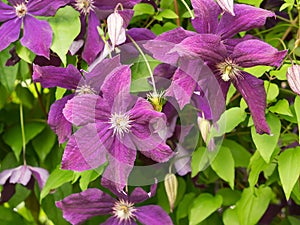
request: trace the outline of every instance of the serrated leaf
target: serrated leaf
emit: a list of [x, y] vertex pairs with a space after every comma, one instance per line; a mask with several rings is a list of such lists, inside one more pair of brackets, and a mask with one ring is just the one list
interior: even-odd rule
[[210, 194], [206, 193], [202, 194], [200, 194], [193, 202], [191, 209], [189, 213], [189, 225], [196, 225], [204, 220], [219, 208], [221, 207], [222, 203], [222, 197], [219, 195], [214, 196]]
[[76, 38], [80, 31], [81, 27], [81, 25], [79, 17], [80, 16], [79, 12], [74, 9], [74, 8], [70, 6], [65, 6], [67, 7], [61, 8], [59, 9], [54, 17], [49, 18], [48, 21], [53, 31], [53, 40], [51, 48], [54, 52], [56, 52], [62, 61], [65, 66], [66, 64], [66, 55], [74, 39]]
[[288, 149], [281, 153], [278, 159], [278, 168], [280, 180], [287, 200], [289, 199], [292, 191], [300, 175], [300, 147], [295, 147], [297, 148]]
[[237, 206], [237, 212], [240, 224], [241, 225], [252, 225], [256, 224], [263, 215], [267, 209], [270, 201], [272, 197], [272, 191], [270, 187], [266, 187], [261, 186], [257, 189], [255, 187], [252, 192], [252, 188], [248, 188], [244, 189], [240, 200], [238, 201]]
[[55, 189], [59, 187], [68, 182], [72, 181], [73, 179], [74, 172], [69, 170], [61, 170], [58, 166], [49, 176], [44, 187], [43, 188], [40, 195], [40, 200], [41, 200], [47, 196], [51, 190]]
[[284, 99], [282, 99], [278, 101], [275, 105], [270, 107], [269, 109], [271, 112], [280, 114], [289, 116], [293, 116], [293, 115], [289, 107], [289, 103], [288, 100]]
[[271, 114], [268, 114], [266, 118], [271, 130], [271, 135], [263, 134], [261, 135], [256, 133], [256, 131], [254, 125], [251, 129], [251, 135], [257, 149], [264, 160], [268, 163], [269, 163], [271, 157], [277, 145], [279, 139], [281, 127], [281, 123], [279, 119], [275, 116]]
[[[214, 160], [212, 161], [211, 166], [213, 170], [217, 173], [219, 177], [228, 182], [231, 188], [234, 189], [234, 178], [235, 173], [234, 169], [235, 165], [234, 164], [234, 160], [231, 153], [230, 149], [226, 147], [222, 146], [219, 151]], [[225, 162], [226, 164], [223, 163]]]
[[[298, 96], [296, 96], [294, 104], [294, 107], [297, 118], [298, 127], [300, 127], [300, 97]], [[299, 144], [300, 142], [300, 129], [298, 129], [299, 135]]]

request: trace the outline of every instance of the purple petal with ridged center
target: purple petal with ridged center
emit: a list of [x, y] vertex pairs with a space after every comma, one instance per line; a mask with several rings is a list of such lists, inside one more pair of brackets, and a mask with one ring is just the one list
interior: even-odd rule
[[95, 1], [94, 5], [99, 9], [110, 10], [108, 9], [113, 10], [117, 5], [118, 4], [122, 4], [122, 7], [125, 9], [129, 9], [133, 8], [133, 6], [141, 1], [141, 0], [108, 0], [103, 0], [99, 1]]
[[52, 31], [51, 27], [47, 21], [45, 21], [39, 20], [29, 15], [26, 15], [23, 20], [24, 22], [23, 36], [20, 41], [22, 45], [23, 45], [28, 48], [33, 52], [38, 55], [41, 55], [49, 59], [50, 51], [50, 47], [52, 43]]
[[110, 142], [110, 138], [112, 134], [112, 132], [108, 130], [108, 126], [103, 126], [99, 128], [103, 132], [99, 135], [98, 131], [99, 127], [97, 128], [95, 124], [87, 124], [74, 133], [71, 137], [64, 151], [62, 162], [62, 169], [66, 169], [70, 170], [81, 171], [96, 168], [105, 163], [106, 161], [106, 156], [107, 152], [106, 148], [104, 144], [106, 141]]
[[242, 74], [243, 78], [235, 80], [232, 81], [237, 90], [240, 92], [247, 103], [249, 107], [257, 133], [262, 134], [266, 133], [270, 135], [270, 129], [266, 121], [265, 115], [266, 105], [266, 94], [263, 80], [261, 80], [245, 72], [242, 72]]
[[230, 38], [234, 36], [236, 34], [242, 31], [246, 31], [251, 29], [260, 27], [264, 25], [267, 18], [270, 17], [274, 17], [275, 15], [273, 12], [255, 7], [249, 5], [239, 4], [235, 4], [234, 6], [234, 10], [235, 16], [229, 15], [231, 14], [226, 13], [221, 17], [218, 28], [217, 33], [221, 35], [223, 39]]
[[130, 95], [131, 73], [130, 67], [128, 66], [121, 66], [108, 75], [103, 84], [101, 89], [103, 93], [103, 97], [112, 110], [111, 112], [114, 113], [124, 113], [126, 112], [128, 107], [131, 102], [132, 97]]
[[218, 16], [220, 15], [221, 11], [220, 7], [216, 4], [214, 0], [192, 0], [192, 5], [194, 9], [195, 19], [192, 20], [192, 22], [193, 26], [197, 32], [202, 33], [216, 33], [217, 28], [218, 24]]
[[185, 38], [193, 36], [197, 34], [197, 33], [190, 31], [188, 31], [182, 28], [183, 27], [178, 27], [180, 28], [177, 28], [167, 32], [165, 32], [158, 36], [154, 41], [163, 41], [170, 42], [176, 44], [177, 44], [184, 40]]
[[211, 34], [198, 34], [193, 36], [185, 39], [180, 43], [175, 46], [171, 51], [172, 52], [177, 52], [179, 55], [184, 56], [199, 57], [203, 60], [207, 62], [211, 62], [214, 63], [222, 61], [226, 58], [227, 54], [227, 51], [225, 45], [221, 42], [221, 38], [219, 35]]
[[136, 158], [136, 150], [132, 148], [129, 148], [133, 146], [128, 135], [126, 134], [121, 137], [114, 136], [109, 138], [113, 140], [110, 146], [106, 145], [107, 147], [107, 151], [109, 152], [108, 157], [108, 161], [109, 163], [104, 172], [103, 177], [115, 183], [117, 191], [122, 191], [127, 184], [128, 177], [134, 165], [134, 162]]
[[66, 96], [56, 101], [51, 105], [48, 117], [48, 123], [51, 128], [56, 134], [58, 136], [58, 140], [60, 144], [64, 142], [71, 136], [72, 130], [72, 124], [68, 121], [66, 119], [63, 114], [63, 110], [68, 100], [74, 97], [73, 93], [70, 95]]
[[40, 189], [41, 191], [44, 186], [49, 176], [49, 172], [45, 169], [37, 167], [28, 166], [29, 169], [32, 173], [34, 177], [38, 183]]
[[52, 66], [44, 66], [42, 67], [34, 64], [33, 67], [33, 73], [32, 77], [34, 82], [40, 82], [42, 86], [42, 87], [47, 88], [56, 87], [56, 86], [68, 89], [76, 89], [81, 79], [83, 79], [82, 75], [80, 73], [76, 67], [71, 64], [68, 65], [67, 68], [58, 67]]
[[[137, 42], [137, 41], [152, 40], [156, 38], [156, 36], [151, 30], [144, 28], [132, 28], [127, 31], [127, 34], [130, 36]], [[126, 43], [127, 42], [131, 42], [127, 37]]]
[[241, 38], [232, 38], [223, 40], [224, 45], [226, 46], [228, 53], [228, 54], [232, 54], [236, 45], [246, 40], [257, 39], [259, 38], [256, 37], [248, 34], [246, 35]]
[[20, 32], [22, 21], [21, 19], [17, 18], [12, 20], [7, 21], [1, 25], [0, 30], [0, 51], [4, 50], [6, 48], [13, 42], [17, 40], [18, 40]]
[[108, 218], [104, 223], [101, 223], [101, 225], [137, 225], [137, 224], [133, 219], [121, 221], [116, 217], [112, 217]]
[[173, 223], [171, 219], [167, 213], [159, 206], [155, 205], [146, 205], [148, 206], [137, 207], [137, 211], [135, 212], [134, 213], [138, 221], [142, 223], [144, 225], [151, 225], [158, 224], [169, 225], [173, 225]]
[[125, 191], [121, 190], [119, 190], [116, 188], [116, 184], [112, 181], [108, 179], [107, 179], [104, 177], [102, 177], [101, 180], [101, 186], [108, 189], [111, 192], [119, 199], [127, 200], [128, 199], [128, 195]]
[[13, 7], [6, 4], [2, 2], [0, 2], [0, 22], [2, 22], [12, 19], [16, 17], [16, 13], [14, 8]]
[[11, 173], [9, 180], [9, 184], [10, 183], [14, 184], [19, 183], [25, 186], [27, 185], [31, 178], [32, 173], [28, 167], [24, 165], [22, 165], [12, 170]]
[[56, 202], [56, 206], [63, 211], [63, 217], [68, 221], [74, 225], [80, 225], [85, 221], [95, 216], [102, 215], [110, 214], [114, 205], [115, 200], [109, 195], [96, 188], [90, 188], [83, 192], [79, 193], [73, 194], [67, 197], [60, 201]]
[[130, 201], [128, 202], [137, 203], [143, 202], [152, 197], [155, 196], [157, 187], [157, 182], [156, 182], [151, 186], [150, 191], [149, 193], [148, 193], [141, 188], [139, 187], [135, 188], [130, 195], [128, 199]]
[[37, 16], [54, 16], [59, 8], [69, 3], [71, 1], [69, 0], [57, 0], [53, 1], [41, 0], [38, 0], [34, 1], [29, 1], [27, 5], [28, 11], [30, 13]]
[[103, 50], [104, 46], [104, 42], [102, 40], [100, 36], [97, 28], [100, 24], [99, 20], [96, 15], [92, 10], [89, 14], [88, 18], [88, 22], [86, 38], [84, 49], [82, 54], [82, 58], [90, 65], [96, 58], [99, 52]]
[[300, 66], [298, 65], [292, 65], [292, 66], [288, 68], [286, 76], [287, 78], [288, 83], [290, 87], [294, 92], [300, 96]]
[[232, 54], [230, 57], [235, 60], [235, 61], [239, 66], [246, 67], [250, 67], [260, 65], [276, 66], [280, 66], [287, 53], [287, 50], [283, 51], [279, 51], [275, 48], [268, 44], [262, 41], [258, 40], [246, 40], [236, 45]]

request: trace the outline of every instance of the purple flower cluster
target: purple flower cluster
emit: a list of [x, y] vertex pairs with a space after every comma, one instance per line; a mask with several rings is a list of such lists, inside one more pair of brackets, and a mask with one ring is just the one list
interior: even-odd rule
[[[249, 106], [256, 130], [260, 134], [271, 133], [265, 117], [266, 97], [263, 81], [242, 69], [259, 65], [280, 66], [287, 52], [280, 51], [253, 36], [247, 35], [240, 38], [239, 33], [264, 25], [266, 18], [275, 16], [272, 12], [242, 4], [233, 5], [233, 1], [191, 0], [195, 15], [192, 24], [196, 32], [189, 31], [179, 28], [156, 36], [148, 30], [135, 28], [128, 31], [126, 29], [133, 15], [133, 6], [141, 0], [72, 0], [42, 1], [8, 0], [9, 4], [0, 3], [0, 51], [19, 38], [20, 30], [23, 30], [22, 44], [38, 55], [49, 57], [52, 40], [52, 30], [47, 21], [37, 19], [33, 16], [53, 16], [60, 7], [69, 4], [80, 12], [81, 31], [73, 44], [82, 43], [73, 53], [77, 54], [90, 66], [87, 72], [81, 66], [69, 64], [66, 68], [33, 64], [33, 80], [40, 83], [44, 88], [60, 87], [69, 90], [63, 97], [52, 104], [49, 112], [48, 123], [58, 137], [59, 143], [66, 143], [61, 165], [62, 169], [80, 171], [94, 169], [108, 162], [102, 177], [102, 186], [108, 188], [118, 199], [98, 189], [89, 189], [81, 193], [74, 194], [56, 203], [58, 208], [62, 209], [64, 218], [73, 224], [80, 224], [94, 216], [110, 214], [111, 216], [104, 224], [117, 225], [124, 224], [137, 224], [136, 220], [145, 225], [173, 224], [171, 219], [161, 207], [152, 205], [138, 207], [134, 205], [146, 200], [155, 194], [156, 184], [152, 185], [150, 194], [138, 187], [129, 195], [123, 190], [127, 185], [137, 157], [141, 156], [153, 162], [163, 163], [174, 160], [172, 164], [181, 176], [191, 171], [189, 155], [191, 151], [183, 147], [184, 139], [192, 129], [192, 126], [180, 127], [177, 121], [179, 111], [191, 103], [197, 115], [194, 122], [205, 121], [206, 125], [205, 129], [200, 127], [202, 136], [209, 136], [205, 132], [210, 126], [210, 122], [215, 123], [224, 111], [227, 93], [231, 83], [239, 91]], [[131, 52], [137, 41], [147, 41], [140, 48], [162, 63], [156, 67], [149, 83], [153, 88], [153, 92], [134, 95], [130, 92], [132, 83], [131, 66], [125, 64], [118, 53], [117, 48]], [[41, 188], [44, 183], [45, 173], [32, 167], [23, 166], [0, 174], [1, 183], [14, 183], [18, 182], [27, 185], [32, 174], [37, 180]], [[107, 20], [107, 33], [110, 39], [106, 41], [99, 35], [98, 28], [103, 20]], [[212, 151], [215, 143], [206, 140]], [[19, 169], [27, 176], [21, 178]], [[126, 48], [126, 43], [133, 43], [130, 48]], [[169, 81], [168, 85], [163, 85], [163, 80]], [[161, 91], [157, 91], [155, 82]], [[136, 55], [136, 48], [131, 56]]]

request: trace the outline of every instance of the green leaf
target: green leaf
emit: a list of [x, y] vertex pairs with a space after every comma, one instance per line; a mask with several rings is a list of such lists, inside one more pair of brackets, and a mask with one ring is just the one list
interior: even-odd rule
[[239, 3], [243, 3], [252, 5], [257, 7], [261, 6], [259, 5], [264, 1], [262, 0], [250, 0], [252, 1], [246, 0], [238, 0]]
[[0, 217], [1, 225], [9, 225], [16, 224], [14, 225], [20, 224], [24, 225], [28, 224], [21, 216], [12, 209], [6, 208], [4, 206], [0, 206]]
[[235, 204], [240, 198], [241, 196], [241, 192], [237, 190], [233, 190], [229, 188], [221, 188], [223, 189], [219, 189], [216, 194], [221, 195], [223, 199], [223, 201], [222, 205], [227, 206], [231, 206]]
[[32, 108], [34, 99], [34, 97], [33, 95], [28, 88], [21, 86], [21, 84], [18, 84], [16, 87], [16, 94], [18, 98], [19, 101], [25, 106], [29, 108]]
[[293, 115], [289, 107], [289, 103], [288, 100], [284, 99], [279, 100], [274, 106], [273, 106], [268, 109], [271, 111], [271, 112], [280, 114], [289, 116], [293, 116]]
[[159, 35], [160, 34], [176, 28], [177, 28], [177, 25], [173, 23], [169, 22], [165, 23], [162, 27], [160, 24], [155, 24], [151, 29], [151, 31], [155, 33], [157, 35]]
[[163, 10], [164, 11], [158, 13], [157, 15], [153, 16], [153, 18], [158, 19], [156, 20], [162, 21], [164, 17], [165, 18], [170, 19], [174, 19], [178, 18], [178, 16], [175, 12], [170, 9], [167, 9]]
[[65, 170], [61, 170], [58, 166], [49, 176], [45, 185], [41, 192], [40, 196], [40, 200], [41, 200], [46, 197], [51, 190], [59, 187], [68, 182], [72, 181], [73, 179], [74, 172], [73, 171]]
[[221, 207], [222, 203], [222, 197], [219, 195], [214, 196], [210, 194], [206, 193], [202, 194], [200, 194], [193, 202], [191, 209], [189, 213], [189, 225], [196, 225], [204, 220], [219, 208]]
[[275, 101], [277, 97], [279, 94], [279, 89], [277, 85], [273, 83], [271, 83], [268, 81], [264, 81], [264, 85], [267, 95], [267, 101], [268, 103], [271, 102]]
[[231, 209], [233, 208], [228, 208], [223, 214], [223, 219], [224, 225], [240, 225], [238, 218], [237, 211], [237, 209], [235, 208]]
[[[234, 177], [235, 173], [234, 168], [234, 161], [233, 157], [229, 148], [225, 147], [222, 146], [219, 151], [214, 160], [211, 164], [212, 169], [217, 173], [219, 177], [228, 182], [230, 187], [233, 189], [234, 189]], [[224, 165], [224, 162], [226, 162], [226, 165]]]
[[[22, 150], [22, 137], [20, 125], [16, 125], [7, 129], [7, 130], [3, 136], [3, 139], [5, 143], [9, 145], [12, 149], [18, 161], [19, 157]], [[30, 123], [25, 123], [24, 127], [25, 133], [25, 138], [26, 144], [37, 135], [44, 129], [46, 125], [45, 123], [32, 122]]]
[[[297, 118], [298, 127], [300, 127], [300, 96], [296, 96], [294, 104], [294, 107]], [[299, 135], [299, 144], [300, 142], [300, 129], [298, 129]]]
[[67, 89], [59, 87], [56, 87], [55, 98], [57, 100], [61, 99], [64, 95], [67, 90]]
[[10, 58], [9, 50], [8, 48], [0, 52], [0, 81], [2, 84], [7, 90], [10, 93], [14, 90], [15, 82], [17, 76], [18, 68], [18, 64], [17, 64], [13, 66], [5, 66], [7, 60]]
[[250, 161], [251, 154], [241, 145], [234, 141], [229, 139], [224, 139], [223, 143], [221, 144], [225, 147], [227, 147], [229, 148], [234, 159], [235, 168], [236, 167], [248, 167], [248, 165]]
[[210, 162], [214, 159], [218, 152], [219, 151], [211, 151], [213, 152], [208, 151], [205, 147], [200, 147], [194, 151], [192, 155], [191, 165], [192, 171], [192, 177], [196, 176], [200, 171], [202, 171], [208, 167]]
[[140, 4], [136, 4], [133, 9], [134, 11], [134, 16], [137, 16], [145, 14], [148, 15], [146, 14], [150, 15], [154, 15], [155, 11], [154, 7], [150, 4], [144, 3], [138, 3]]
[[80, 31], [81, 27], [81, 25], [79, 17], [80, 16], [79, 12], [74, 9], [74, 8], [70, 6], [65, 6], [67, 7], [61, 8], [59, 9], [54, 17], [50, 17], [48, 20], [51, 27], [53, 31], [53, 40], [51, 48], [54, 52], [56, 52], [62, 61], [65, 66], [66, 64], [66, 55], [74, 39], [76, 38]]
[[250, 187], [254, 187], [256, 184], [258, 180], [259, 174], [265, 169], [269, 166], [261, 156], [259, 152], [257, 151], [256, 151], [251, 158], [250, 161], [249, 167], [250, 171], [248, 179], [249, 185]]
[[185, 194], [183, 198], [179, 204], [177, 209], [176, 214], [177, 223], [179, 224], [180, 219], [182, 219], [188, 216], [188, 213], [192, 205], [191, 204], [191, 203], [194, 199], [196, 194], [192, 192], [191, 193]]
[[279, 119], [275, 116], [271, 114], [268, 114], [266, 118], [271, 130], [271, 135], [263, 134], [264, 135], [257, 134], [254, 125], [251, 129], [251, 135], [254, 142], [258, 151], [259, 151], [264, 160], [268, 163], [269, 163], [271, 157], [277, 145], [279, 139], [281, 127], [281, 123]]
[[291, 216], [288, 216], [288, 219], [291, 225], [300, 225], [300, 222], [299, 218]]
[[50, 127], [47, 126], [32, 142], [34, 149], [42, 163], [44, 161], [46, 157], [50, 152], [55, 143], [56, 139], [56, 136], [50, 128]]
[[80, 176], [79, 185], [82, 191], [86, 190], [88, 187], [89, 183], [97, 179], [102, 174], [104, 170], [107, 165], [107, 163], [105, 163], [96, 169], [84, 171], [82, 172], [75, 172], [75, 174], [78, 173]]
[[228, 105], [229, 104], [231, 99], [236, 92], [236, 88], [232, 85], [234, 84], [230, 84], [230, 86], [227, 93], [226, 100], [226, 105]]
[[253, 75], [258, 78], [262, 76], [264, 73], [268, 72], [273, 68], [269, 66], [253, 66], [255, 67], [246, 68], [243, 70]]
[[272, 76], [274, 76], [278, 79], [283, 81], [287, 79], [286, 76], [287, 70], [290, 66], [291, 68], [291, 64], [286, 64], [286, 63], [282, 65], [279, 70], [274, 70], [270, 72], [271, 77]]
[[32, 63], [35, 58], [35, 54], [29, 50], [29, 49], [24, 46], [19, 42], [17, 42], [16, 45], [16, 52], [18, 56], [26, 62], [30, 64]]
[[290, 198], [290, 195], [299, 177], [300, 173], [300, 147], [295, 147], [297, 148], [288, 149], [281, 153], [278, 159], [278, 168], [280, 180], [287, 200]]
[[240, 200], [238, 201], [237, 206], [237, 212], [240, 224], [241, 225], [252, 225], [256, 224], [263, 215], [267, 209], [270, 201], [272, 197], [272, 191], [270, 187], [266, 187], [260, 186], [258, 189], [254, 188], [252, 192], [252, 188], [247, 188], [243, 190], [242, 196]]
[[9, 94], [7, 90], [3, 85], [4, 84], [0, 83], [0, 94], [1, 92], [0, 97], [0, 109], [2, 109], [4, 107], [8, 100], [9, 96]]

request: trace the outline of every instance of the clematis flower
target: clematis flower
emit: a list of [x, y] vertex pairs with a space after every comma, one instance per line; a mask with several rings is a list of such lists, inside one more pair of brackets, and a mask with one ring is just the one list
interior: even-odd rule
[[292, 66], [288, 68], [286, 76], [287, 76], [287, 80], [291, 89], [297, 94], [300, 96], [300, 66], [298, 65], [292, 65]]
[[29, 189], [33, 190], [34, 186], [34, 179], [38, 182], [39, 188], [42, 189], [45, 184], [47, 179], [49, 175], [48, 171], [42, 168], [29, 166], [25, 165], [23, 165], [16, 168], [5, 170], [0, 173], [0, 185], [3, 185], [3, 189], [1, 193], [1, 197], [0, 204], [4, 202], [6, 202], [14, 195], [15, 191], [15, 186], [17, 183], [21, 184]]
[[102, 215], [112, 215], [101, 225], [137, 225], [136, 220], [138, 220], [141, 224], [146, 225], [160, 224], [169, 225], [173, 224], [171, 219], [165, 211], [160, 206], [154, 205], [141, 206], [139, 207], [134, 205], [141, 202], [142, 202], [154, 196], [156, 192], [156, 184], [152, 185], [149, 193], [145, 192], [142, 188], [138, 187], [134, 189], [130, 195], [124, 192], [125, 191], [120, 192], [115, 189], [113, 184], [106, 180], [102, 179], [102, 186], [110, 189], [117, 198], [114, 198], [108, 194], [96, 188], [90, 188], [83, 192], [71, 195], [60, 201], [56, 202], [56, 206], [63, 210], [63, 217], [73, 225], [80, 225], [85, 221], [95, 216]]
[[129, 94], [131, 81], [131, 75], [129, 66], [120, 66], [107, 77], [101, 88], [102, 97], [95, 95], [79, 95], [68, 101], [63, 111], [65, 118], [74, 125], [81, 127], [70, 138], [68, 143], [65, 149], [62, 161], [62, 168], [72, 170], [81, 171], [95, 168], [103, 164], [108, 159], [109, 165], [107, 166], [103, 176], [115, 182], [120, 190], [127, 184], [127, 179], [133, 167], [136, 156], [136, 149], [140, 150], [143, 155], [157, 162], [165, 162], [173, 156], [173, 153], [169, 146], [165, 144], [165, 140], [158, 133], [164, 128], [165, 120], [165, 115], [154, 110], [151, 104], [146, 100], [142, 98], [135, 98]]
[[52, 41], [52, 30], [50, 26], [47, 21], [37, 19], [33, 16], [54, 16], [58, 8], [67, 4], [70, 1], [68, 0], [47, 1], [47, 0], [42, 1], [34, 0], [29, 1], [23, 0], [9, 0], [10, 6], [0, 1], [0, 22], [4, 23], [0, 26], [0, 51], [4, 49], [19, 38], [21, 28], [23, 25], [23, 36], [20, 41], [23, 46], [25, 46], [37, 55], [41, 55], [49, 58], [50, 50], [49, 51]]
[[235, 16], [234, 9], [233, 11], [234, 1], [232, 0], [216, 0], [216, 1], [221, 8], [226, 12], [230, 13], [233, 16]]
[[66, 120], [62, 113], [62, 111], [65, 106], [66, 102], [72, 98], [76, 95], [87, 94], [98, 94], [102, 85], [104, 80], [108, 74], [120, 65], [120, 61], [119, 57], [114, 57], [114, 58], [105, 60], [100, 63], [96, 66], [89, 72], [84, 72], [84, 77], [80, 71], [71, 64], [66, 68], [57, 67], [51, 66], [46, 66], [42, 67], [37, 65], [33, 65], [33, 73], [32, 77], [34, 82], [41, 82], [42, 87], [46, 88], [59, 87], [65, 88], [71, 90], [75, 90], [75, 94], [68, 95], [54, 102], [51, 106], [49, 113], [48, 119], [48, 123], [52, 129], [58, 136], [59, 143], [65, 142], [71, 134], [72, 130], [72, 124]]

